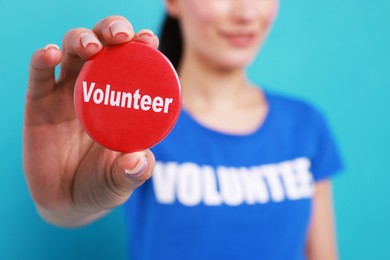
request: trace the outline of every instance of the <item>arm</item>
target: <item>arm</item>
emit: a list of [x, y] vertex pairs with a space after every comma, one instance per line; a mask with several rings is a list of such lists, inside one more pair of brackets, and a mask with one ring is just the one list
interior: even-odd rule
[[334, 260], [338, 259], [337, 253], [334, 222], [332, 196], [331, 184], [329, 180], [324, 180], [316, 183], [315, 192], [313, 199], [312, 217], [309, 229], [307, 247], [307, 255], [309, 260]]

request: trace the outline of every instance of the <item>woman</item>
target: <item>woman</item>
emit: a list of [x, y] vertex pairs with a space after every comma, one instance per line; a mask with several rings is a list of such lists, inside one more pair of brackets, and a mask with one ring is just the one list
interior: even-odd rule
[[[251, 62], [270, 29], [278, 8], [278, 0], [165, 0], [169, 17], [164, 25], [161, 48], [172, 60], [179, 73], [183, 96], [183, 109], [175, 128], [163, 142], [149, 150], [128, 154], [122, 154], [105, 149], [92, 141], [80, 127], [73, 110], [73, 85], [83, 63], [102, 49], [103, 45], [114, 45], [134, 40], [157, 47], [160, 41], [150, 30], [142, 30], [135, 34], [130, 23], [124, 17], [114, 16], [101, 20], [92, 30], [81, 28], [71, 30], [64, 36], [62, 52], [56, 45], [50, 44], [33, 54], [26, 103], [24, 135], [24, 166], [31, 193], [42, 217], [51, 223], [62, 226], [78, 226], [92, 222], [117, 206], [125, 204], [126, 218], [129, 222], [130, 246], [133, 259], [336, 259], [331, 192], [329, 176], [341, 168], [339, 158], [322, 116], [314, 109], [303, 102], [270, 93], [250, 83], [244, 73], [245, 67]], [[55, 82], [54, 69], [61, 62], [60, 78]], [[182, 38], [182, 49], [175, 44]]]

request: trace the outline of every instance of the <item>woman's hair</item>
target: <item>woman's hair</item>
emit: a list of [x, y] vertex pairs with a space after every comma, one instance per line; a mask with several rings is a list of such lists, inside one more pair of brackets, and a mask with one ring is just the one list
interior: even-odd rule
[[168, 57], [171, 62], [177, 71], [182, 57], [182, 51], [183, 47], [181, 31], [180, 30], [179, 21], [175, 18], [168, 16], [170, 15], [165, 15], [164, 21], [160, 30], [160, 41], [159, 50]]

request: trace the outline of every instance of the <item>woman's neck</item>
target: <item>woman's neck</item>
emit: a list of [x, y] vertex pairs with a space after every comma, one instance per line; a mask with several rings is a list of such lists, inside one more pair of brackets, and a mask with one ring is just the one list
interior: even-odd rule
[[179, 71], [181, 84], [183, 89], [183, 103], [185, 107], [189, 106], [194, 108], [208, 106], [206, 107], [225, 106], [240, 99], [244, 93], [250, 86], [250, 85], [246, 78], [245, 73], [242, 69], [221, 69], [202, 61], [200, 57], [195, 57], [189, 53], [185, 53]]
[[185, 55], [179, 70], [181, 84], [182, 86], [182, 97], [183, 107], [199, 122], [203, 125], [215, 130], [227, 133], [242, 134], [253, 132], [261, 125], [268, 111], [268, 105], [264, 96], [259, 89], [251, 85], [247, 80], [243, 70], [235, 70], [219, 69], [211, 66], [196, 57], [190, 57]]

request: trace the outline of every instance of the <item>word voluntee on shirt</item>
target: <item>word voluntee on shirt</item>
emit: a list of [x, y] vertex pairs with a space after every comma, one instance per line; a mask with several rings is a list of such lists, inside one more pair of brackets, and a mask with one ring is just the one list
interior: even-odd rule
[[251, 167], [238, 167], [240, 168], [220, 166], [215, 169], [210, 166], [200, 166], [191, 162], [179, 164], [175, 162], [161, 163], [163, 162], [156, 162], [154, 173], [152, 177], [154, 189], [157, 201], [163, 204], [172, 204], [176, 201], [185, 206], [195, 206], [202, 203], [207, 206], [215, 206], [223, 204], [233, 206], [237, 206], [244, 203], [249, 204], [262, 204], [271, 202], [281, 202], [287, 199], [294, 200], [309, 198], [313, 195], [314, 184], [312, 175], [310, 172], [310, 160], [304, 157], [277, 163]]

